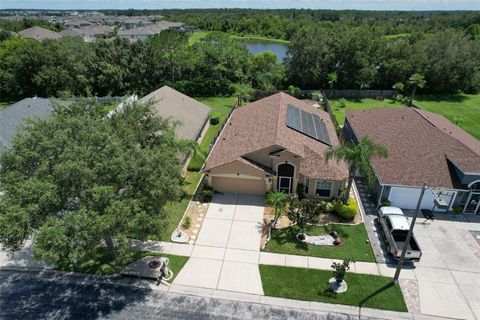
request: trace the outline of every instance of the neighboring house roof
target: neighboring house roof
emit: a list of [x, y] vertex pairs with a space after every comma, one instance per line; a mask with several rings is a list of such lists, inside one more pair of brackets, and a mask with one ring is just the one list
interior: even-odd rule
[[378, 144], [384, 145], [389, 151], [389, 157], [372, 159], [372, 165], [381, 183], [394, 185], [421, 186], [426, 181], [430, 187], [439, 187], [454, 188], [459, 185], [457, 178], [450, 168], [449, 161], [451, 162], [465, 173], [480, 172], [480, 155], [478, 141], [440, 115], [414, 108], [388, 108], [384, 109], [356, 110], [347, 110], [347, 119], [357, 138], [368, 136]]
[[26, 38], [29, 38], [41, 41], [42, 40], [53, 39], [57, 39], [61, 37], [61, 35], [56, 32], [37, 26], [34, 26], [23, 30], [18, 33]]
[[119, 36], [125, 37], [142, 36], [146, 36], [158, 34], [162, 31], [168, 29], [183, 26], [183, 23], [176, 22], [160, 21], [160, 22], [143, 27], [124, 30], [119, 30], [117, 34]]
[[192, 140], [196, 141], [199, 137], [205, 125], [208, 120], [211, 108], [167, 86], [164, 86], [140, 99], [139, 102], [144, 103], [150, 101], [152, 102], [152, 106], [158, 116], [165, 118], [169, 118], [180, 123], [176, 129], [176, 133], [179, 138]]
[[53, 110], [53, 106], [50, 100], [42, 98], [26, 98], [1, 110], [0, 111], [0, 153], [6, 148], [10, 148], [12, 145], [12, 140], [16, 132], [18, 127], [24, 125], [26, 118], [41, 118], [39, 119], [47, 118]]
[[278, 93], [237, 109], [232, 114], [216, 143], [205, 165], [205, 171], [236, 161], [240, 161], [258, 169], [263, 169], [247, 160], [246, 155], [274, 146], [284, 149], [302, 158], [300, 173], [313, 179], [342, 180], [348, 177], [348, 170], [346, 164], [341, 161], [332, 160], [325, 162], [324, 153], [332, 147], [286, 126], [287, 110], [289, 104], [307, 112], [318, 115], [325, 124], [333, 147], [339, 145], [339, 141], [332, 123], [328, 114], [284, 93]]
[[77, 36], [82, 37], [82, 35], [79, 31], [79, 29], [66, 29], [59, 32], [59, 33], [62, 37], [71, 36]]

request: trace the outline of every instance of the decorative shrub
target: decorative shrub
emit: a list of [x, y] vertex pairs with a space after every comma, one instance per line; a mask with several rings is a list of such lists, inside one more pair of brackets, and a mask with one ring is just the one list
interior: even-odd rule
[[463, 211], [463, 207], [458, 205], [456, 206], [455, 206], [451, 209], [453, 209], [453, 213], [456, 215], [461, 214]]
[[219, 113], [213, 112], [215, 113], [211, 113], [210, 118], [210, 124], [213, 125], [217, 125], [219, 122], [220, 117]]
[[187, 218], [186, 216], [183, 223], [183, 227], [188, 230], [190, 228], [191, 224], [191, 219], [188, 215]]
[[293, 96], [296, 97], [298, 97], [300, 93], [300, 88], [299, 88], [295, 86], [292, 85], [288, 86], [288, 93]]
[[358, 207], [357, 202], [354, 200], [350, 199], [347, 204], [348, 205], [344, 205], [340, 203], [340, 205], [336, 204], [334, 206], [334, 210], [338, 216], [345, 220], [350, 221], [352, 221], [357, 213]]
[[305, 187], [303, 183], [299, 183], [297, 186], [297, 195], [299, 200], [301, 200], [305, 198]]
[[212, 187], [208, 186], [204, 186], [202, 193], [203, 193], [203, 197], [205, 202], [210, 202], [213, 196], [214, 189]]
[[350, 259], [346, 259], [341, 263], [334, 262], [331, 266], [333, 270], [332, 269], [333, 276], [338, 284], [340, 285], [344, 280], [347, 271], [349, 270], [351, 261]]
[[381, 206], [390, 206], [391, 205], [391, 201], [387, 200], [383, 200], [381, 204], [383, 205]]
[[337, 105], [335, 106], [339, 109], [343, 109], [346, 108], [347, 104], [347, 103], [346, 99], [342, 98], [340, 100], [339, 98]]

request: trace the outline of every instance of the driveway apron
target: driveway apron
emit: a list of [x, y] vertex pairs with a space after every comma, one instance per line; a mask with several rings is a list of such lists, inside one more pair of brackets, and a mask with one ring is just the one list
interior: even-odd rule
[[264, 295], [259, 270], [259, 260], [261, 233], [261, 229], [263, 221], [264, 203], [264, 198], [255, 196], [232, 194], [215, 194], [211, 202], [190, 259], [175, 279], [175, 284], [205, 288]]

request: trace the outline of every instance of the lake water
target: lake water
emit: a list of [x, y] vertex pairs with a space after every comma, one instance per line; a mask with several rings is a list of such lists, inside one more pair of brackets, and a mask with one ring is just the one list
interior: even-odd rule
[[279, 62], [282, 62], [286, 55], [287, 49], [287, 45], [285, 44], [270, 41], [256, 40], [243, 40], [251, 54], [258, 54], [266, 51], [270, 51], [276, 55]]

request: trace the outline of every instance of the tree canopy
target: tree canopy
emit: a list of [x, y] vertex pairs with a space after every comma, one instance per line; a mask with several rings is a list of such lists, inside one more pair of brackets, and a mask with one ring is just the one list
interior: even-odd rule
[[181, 195], [183, 182], [178, 165], [178, 152], [182, 150], [183, 143], [175, 139], [174, 126], [169, 121], [155, 117], [148, 105], [138, 105], [127, 108], [109, 118], [105, 117], [100, 106], [87, 102], [79, 102], [66, 107], [56, 107], [52, 115], [46, 120], [34, 120], [15, 136], [12, 148], [3, 153], [0, 161], [2, 198], [0, 204], [0, 243], [7, 249], [13, 251], [18, 250], [26, 239], [34, 237], [34, 254], [40, 259], [52, 263], [80, 263], [91, 259], [100, 248], [107, 248], [111, 259], [119, 252], [127, 247], [127, 237], [145, 239], [149, 234], [162, 232], [163, 219], [168, 213], [163, 208], [168, 201], [177, 200]]

